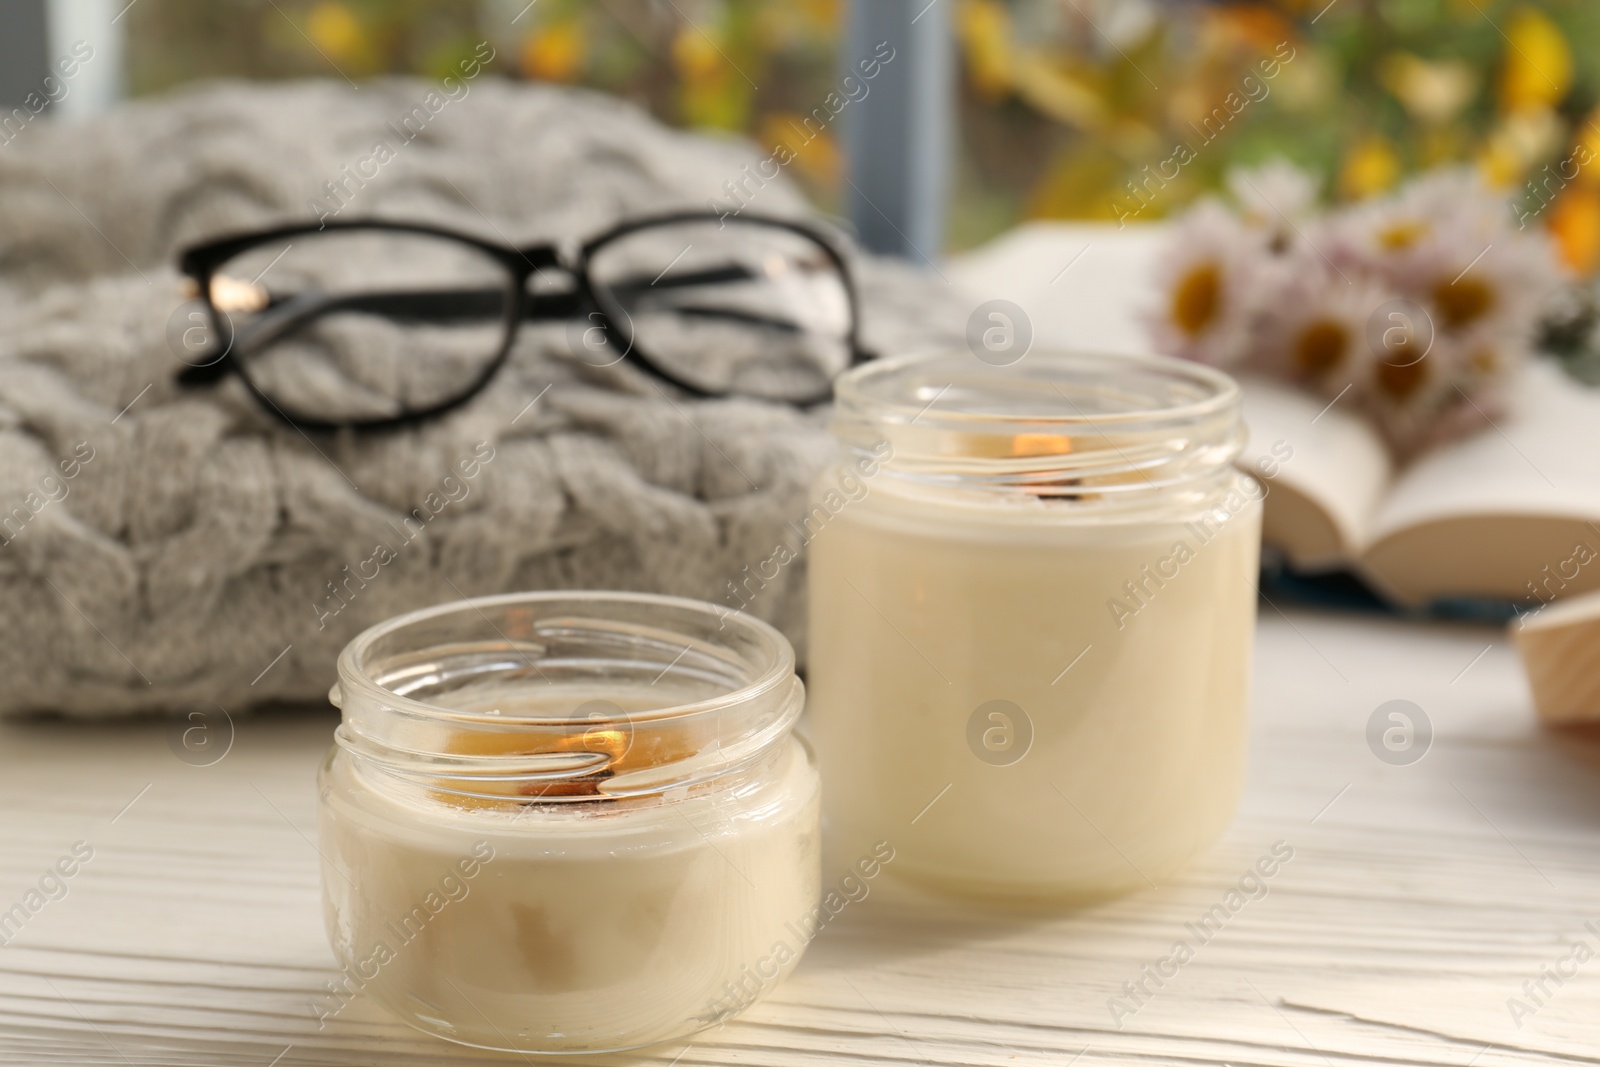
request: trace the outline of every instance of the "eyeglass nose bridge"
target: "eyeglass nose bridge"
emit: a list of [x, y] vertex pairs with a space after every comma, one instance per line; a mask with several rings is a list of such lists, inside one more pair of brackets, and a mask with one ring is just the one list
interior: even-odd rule
[[552, 247], [556, 265], [575, 276], [583, 274], [586, 253], [584, 243], [577, 236], [567, 236], [556, 241]]
[[581, 249], [575, 258], [568, 253], [564, 242], [540, 244], [518, 248], [505, 248], [498, 253], [507, 266], [522, 277], [537, 277], [552, 268], [575, 275], [580, 272]]

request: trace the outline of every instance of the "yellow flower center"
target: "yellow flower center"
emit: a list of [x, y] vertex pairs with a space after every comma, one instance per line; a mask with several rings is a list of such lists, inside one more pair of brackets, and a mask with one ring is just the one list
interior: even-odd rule
[[1413, 395], [1427, 379], [1426, 359], [1409, 364], [1400, 365], [1384, 362], [1377, 363], [1375, 371], [1376, 383], [1381, 390], [1395, 400], [1404, 401]]
[[1495, 294], [1489, 285], [1477, 279], [1465, 278], [1435, 286], [1432, 293], [1433, 299], [1445, 324], [1452, 328], [1459, 328], [1469, 325], [1490, 311], [1494, 304]]
[[1309, 324], [1299, 335], [1294, 353], [1298, 369], [1308, 376], [1319, 376], [1334, 368], [1342, 361], [1349, 343], [1349, 335], [1343, 324], [1329, 320], [1318, 320]]
[[1429, 228], [1425, 222], [1417, 221], [1403, 221], [1392, 224], [1378, 233], [1379, 244], [1386, 250], [1399, 251], [1409, 248], [1426, 235]]
[[1183, 331], [1192, 337], [1199, 335], [1215, 320], [1219, 309], [1221, 293], [1221, 280], [1218, 265], [1214, 262], [1205, 262], [1192, 268], [1179, 280], [1172, 297], [1172, 318]]
[[1380, 359], [1385, 363], [1400, 367], [1405, 367], [1415, 364], [1426, 356], [1426, 350], [1421, 350], [1418, 337], [1412, 329], [1392, 329], [1385, 331], [1382, 339], [1383, 349]]

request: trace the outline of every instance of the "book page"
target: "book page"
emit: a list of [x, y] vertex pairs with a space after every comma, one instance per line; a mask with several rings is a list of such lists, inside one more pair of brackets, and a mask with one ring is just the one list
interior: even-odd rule
[[1374, 542], [1404, 528], [1440, 519], [1474, 515], [1545, 515], [1600, 521], [1600, 391], [1573, 381], [1550, 359], [1538, 358], [1524, 369], [1513, 400], [1513, 413], [1477, 435], [1426, 454], [1401, 473], [1372, 525]]
[[1114, 223], [1036, 221], [1023, 223], [983, 247], [952, 258], [943, 270], [974, 305], [997, 297], [1019, 304], [1027, 318], [1035, 349], [1065, 348], [1113, 353], [1139, 353], [1151, 350], [1149, 331], [1142, 317], [1160, 298], [1153, 282], [1159, 260], [1169, 239], [1166, 225], [1138, 224], [1121, 229]]
[[1298, 568], [1323, 569], [1349, 565], [1363, 544], [1373, 516], [1391, 481], [1391, 465], [1385, 446], [1362, 419], [1321, 398], [1283, 384], [1259, 378], [1242, 379], [1244, 417], [1251, 435], [1238, 464], [1268, 486], [1263, 540], [1283, 550]]
[[1523, 371], [1511, 415], [1474, 436], [1422, 457], [1400, 476], [1376, 517], [1362, 562], [1367, 573], [1387, 594], [1402, 602], [1423, 603], [1443, 595], [1523, 601], [1546, 601], [1600, 588], [1600, 565], [1589, 565], [1600, 550], [1600, 392], [1572, 381], [1550, 360], [1540, 358]]

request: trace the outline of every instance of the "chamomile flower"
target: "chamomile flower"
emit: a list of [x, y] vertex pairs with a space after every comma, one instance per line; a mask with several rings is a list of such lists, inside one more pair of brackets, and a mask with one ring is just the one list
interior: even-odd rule
[[1392, 199], [1353, 210], [1337, 228], [1342, 239], [1336, 242], [1354, 268], [1378, 275], [1409, 297], [1427, 301], [1436, 311], [1436, 325], [1441, 331], [1461, 335], [1482, 327], [1516, 330], [1521, 323], [1530, 327], [1562, 280], [1556, 260], [1543, 236], [1517, 230], [1505, 201], [1486, 187], [1475, 171], [1451, 168], [1418, 178]]
[[1311, 174], [1281, 158], [1276, 158], [1258, 167], [1233, 169], [1227, 176], [1226, 184], [1244, 222], [1251, 227], [1268, 234], [1268, 249], [1280, 253], [1287, 252], [1296, 245], [1303, 226], [1307, 224], [1317, 201], [1319, 183]]
[[1378, 358], [1370, 361], [1364, 379], [1358, 383], [1357, 405], [1371, 420], [1397, 456], [1405, 460], [1442, 439], [1446, 425], [1459, 432], [1467, 428], [1461, 414], [1472, 409], [1460, 387], [1460, 367], [1464, 357], [1458, 341], [1437, 333], [1425, 353], [1416, 358]]
[[1160, 267], [1159, 290], [1162, 302], [1148, 317], [1160, 349], [1185, 358], [1220, 367], [1234, 366], [1246, 357], [1252, 343], [1258, 314], [1267, 296], [1262, 290], [1268, 279], [1262, 265], [1265, 249], [1262, 236], [1249, 230], [1238, 218], [1215, 201], [1202, 201], [1176, 224], [1169, 255]]
[[1295, 255], [1291, 277], [1282, 286], [1279, 299], [1264, 313], [1258, 345], [1251, 363], [1252, 369], [1286, 381], [1296, 382], [1330, 397], [1367, 375], [1367, 365], [1375, 356], [1371, 350], [1374, 315], [1395, 298], [1393, 292], [1368, 279], [1346, 280], [1324, 263], [1313, 251]]
[[1482, 427], [1506, 410], [1509, 381], [1531, 356], [1539, 322], [1565, 279], [1553, 249], [1544, 237], [1518, 229], [1507, 204], [1468, 169], [1441, 170], [1424, 176], [1390, 197], [1315, 216], [1307, 203], [1315, 187], [1286, 164], [1235, 176], [1230, 183], [1242, 207], [1237, 218], [1210, 202], [1180, 222], [1162, 288], [1170, 303], [1155, 336], [1164, 351], [1219, 365], [1245, 367], [1332, 397], [1349, 392], [1348, 408], [1363, 412], [1401, 458]]

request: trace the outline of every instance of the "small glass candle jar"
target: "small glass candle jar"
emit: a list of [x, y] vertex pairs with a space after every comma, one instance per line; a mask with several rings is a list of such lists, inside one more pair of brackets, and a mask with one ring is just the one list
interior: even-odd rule
[[834, 428], [845, 457], [818, 481], [808, 516], [810, 618], [808, 672], [812, 727], [825, 782], [827, 825], [847, 849], [877, 838], [893, 843], [897, 875], [963, 895], [1026, 899], [1096, 898], [1146, 886], [1213, 842], [1230, 822], [1242, 784], [1263, 490], [1231, 465], [1243, 442], [1238, 387], [1225, 375], [1200, 365], [1166, 359], [1032, 353], [1015, 366], [993, 367], [968, 355], [883, 361], [855, 369], [838, 382]]
[[320, 833], [327, 926], [342, 970], [318, 1010], [333, 1015], [356, 995], [368, 995], [414, 1026], [459, 1043], [526, 1053], [611, 1052], [672, 1040], [722, 1021], [758, 998], [791, 969], [805, 946], [796, 935], [816, 905], [820, 890], [819, 781], [811, 754], [791, 732], [804, 700], [788, 641], [761, 621], [679, 598], [611, 593], [542, 593], [492, 597], [418, 611], [367, 630], [343, 651], [331, 700], [343, 710], [335, 745], [320, 774]]

